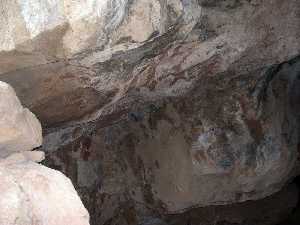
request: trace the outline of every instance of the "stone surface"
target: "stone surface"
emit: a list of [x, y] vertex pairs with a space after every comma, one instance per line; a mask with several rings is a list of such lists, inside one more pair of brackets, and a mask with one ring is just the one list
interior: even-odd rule
[[3, 82], [0, 82], [0, 191], [1, 195], [0, 202], [0, 225], [64, 225], [68, 224], [81, 225], [89, 225], [89, 215], [82, 203], [70, 180], [66, 176], [59, 172], [36, 163], [42, 161], [45, 157], [44, 152], [30, 150], [41, 145], [42, 141], [42, 132], [41, 125], [36, 117], [27, 109], [23, 108], [12, 87]]
[[43, 150], [47, 153], [46, 164], [63, 172], [71, 178], [92, 216], [92, 224], [110, 224], [113, 218], [120, 218], [119, 224], [136, 224], [139, 218], [153, 214], [180, 213], [195, 207], [228, 204], [263, 198], [279, 191], [295, 174], [298, 154], [299, 95], [300, 5], [298, 0], [211, 0], [118, 0], [62, 1], [54, 0], [10, 1], [0, 2], [0, 6], [5, 13], [1, 19], [0, 56], [0, 80], [10, 83], [15, 89], [23, 104], [37, 115], [46, 129]]
[[[278, 191], [294, 175], [294, 168], [297, 164], [298, 128], [298, 121], [293, 115], [289, 102], [290, 86], [286, 76], [292, 76], [297, 64], [290, 62], [282, 69], [278, 69], [270, 83], [265, 83], [266, 76], [261, 80], [261, 73], [251, 73], [242, 77], [228, 80], [226, 76], [219, 80], [213, 78], [207, 81], [201, 91], [197, 89], [184, 98], [153, 103], [132, 109], [117, 121], [108, 116], [96, 122], [81, 124], [54, 130], [46, 135], [43, 148], [49, 153], [46, 161], [49, 166], [60, 170], [69, 175], [75, 184], [94, 220], [94, 224], [103, 223], [121, 215], [120, 211], [129, 204], [133, 205], [133, 212], [124, 210], [124, 218], [139, 217], [140, 211], [144, 212], [144, 207], [149, 207], [159, 214], [170, 213], [179, 213], [200, 206], [227, 204], [263, 198]], [[127, 224], [136, 224], [129, 218]], [[200, 96], [207, 96], [208, 100]]]
[[0, 204], [0, 224], [11, 225], [64, 225], [68, 224], [81, 225], [89, 225], [89, 217], [88, 213], [81, 202], [70, 180], [59, 172], [32, 162], [28, 162], [26, 163], [17, 163], [7, 166], [0, 163], [0, 189], [1, 193]]
[[45, 158], [45, 153], [41, 151], [22, 151], [24, 152], [14, 153], [10, 155], [5, 158], [0, 159], [0, 163], [3, 165], [10, 165], [15, 163], [28, 162], [28, 161], [35, 162], [40, 162], [44, 160]]
[[13, 89], [9, 85], [5, 83], [0, 81], [0, 158], [5, 157], [13, 153], [21, 151], [28, 151], [40, 146], [42, 143], [42, 129], [40, 124], [37, 118], [27, 109], [23, 108]]
[[209, 206], [211, 207], [193, 209], [181, 215], [170, 215], [164, 219], [168, 224], [177, 225], [215, 225], [279, 225], [284, 220], [289, 217], [294, 210], [298, 202], [299, 190], [295, 185], [290, 185], [283, 188], [280, 192], [261, 200], [255, 201], [249, 201], [241, 203], [224, 206]]

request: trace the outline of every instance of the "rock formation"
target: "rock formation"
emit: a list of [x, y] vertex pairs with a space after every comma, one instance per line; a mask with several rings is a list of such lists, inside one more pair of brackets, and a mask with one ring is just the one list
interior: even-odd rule
[[31, 151], [32, 149], [41, 145], [42, 141], [42, 133], [41, 126], [38, 120], [28, 109], [24, 109], [20, 103], [13, 89], [6, 83], [0, 81], [0, 167], [0, 191], [1, 195], [0, 202], [0, 225], [64, 225], [68, 224], [79, 225], [89, 225], [89, 217], [88, 213], [81, 202], [70, 180], [59, 172], [38, 164], [44, 157], [43, 152]]
[[41, 0], [21, 1], [1, 0], [0, 4], [3, 14], [0, 20], [0, 78], [14, 87], [23, 104], [36, 114], [44, 127], [43, 149], [46, 153], [46, 165], [61, 171], [70, 177], [91, 215], [91, 223], [97, 225], [114, 225], [113, 219], [119, 218], [115, 224], [134, 225], [153, 215], [181, 213], [196, 207], [206, 207], [214, 205], [225, 205], [264, 198], [278, 192], [298, 173], [300, 86], [299, 78], [300, 58], [300, 0], [76, 0]]
[[26, 151], [31, 150], [36, 147], [39, 147], [42, 143], [42, 133], [41, 126], [39, 122], [36, 118], [28, 109], [24, 109], [18, 99], [14, 91], [10, 86], [3, 82], [0, 82], [0, 123], [0, 157], [3, 158], [20, 151]]

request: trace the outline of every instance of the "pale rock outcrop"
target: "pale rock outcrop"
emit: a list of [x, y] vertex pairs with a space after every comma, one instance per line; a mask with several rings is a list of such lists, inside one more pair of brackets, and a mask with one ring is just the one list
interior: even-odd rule
[[42, 143], [42, 129], [40, 124], [36, 117], [27, 109], [23, 108], [12, 87], [5, 83], [0, 81], [0, 158], [3, 158], [13, 153], [21, 151], [28, 151], [40, 146]]
[[82, 204], [70, 180], [59, 172], [33, 162], [27, 161], [28, 162], [17, 163], [6, 165], [0, 164], [0, 189], [1, 193], [0, 204], [0, 225], [64, 225], [68, 224], [79, 225], [89, 225], [89, 217], [88, 213]]
[[13, 88], [4, 82], [0, 82], [0, 191], [1, 195], [0, 202], [0, 225], [64, 225], [68, 224], [81, 225], [89, 225], [89, 215], [77, 194], [70, 180], [60, 172], [35, 163], [44, 160], [44, 153], [40, 151], [31, 151], [32, 149], [41, 145], [42, 139], [42, 131], [41, 126], [38, 120], [28, 109], [24, 109], [14, 92]]

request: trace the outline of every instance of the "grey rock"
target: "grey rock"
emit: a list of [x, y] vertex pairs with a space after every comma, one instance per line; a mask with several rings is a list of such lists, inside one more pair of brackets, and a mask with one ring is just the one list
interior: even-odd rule
[[143, 220], [144, 221], [139, 224], [141, 225], [167, 225], [165, 222], [158, 218], [146, 218]]
[[[298, 67], [300, 43], [299, 38], [299, 1], [266, 0], [254, 1], [243, 0], [231, 1], [127, 0], [105, 1], [96, 0], [82, 1], [3, 1], [0, 6], [6, 12], [1, 19], [0, 56], [0, 80], [7, 82], [13, 86], [24, 105], [37, 115], [45, 128], [45, 141], [42, 148], [47, 152], [46, 164], [62, 171], [71, 178], [92, 215], [92, 224], [114, 223], [112, 218], [120, 218], [121, 224], [134, 224], [144, 214], [156, 208], [157, 213], [180, 213], [195, 207], [217, 205], [223, 205], [260, 199], [276, 193], [296, 174], [298, 139], [298, 81], [294, 78]], [[132, 202], [132, 210], [125, 210], [126, 202]]]

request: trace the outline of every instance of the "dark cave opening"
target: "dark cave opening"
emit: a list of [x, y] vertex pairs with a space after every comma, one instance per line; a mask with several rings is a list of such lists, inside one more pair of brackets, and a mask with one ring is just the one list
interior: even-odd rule
[[291, 213], [286, 220], [279, 224], [277, 225], [299, 225], [300, 223], [300, 194], [299, 196], [300, 188], [300, 176], [296, 176], [291, 182], [293, 184], [297, 187], [298, 191], [298, 196], [296, 196], [297, 200], [297, 204], [295, 208], [291, 211]]

